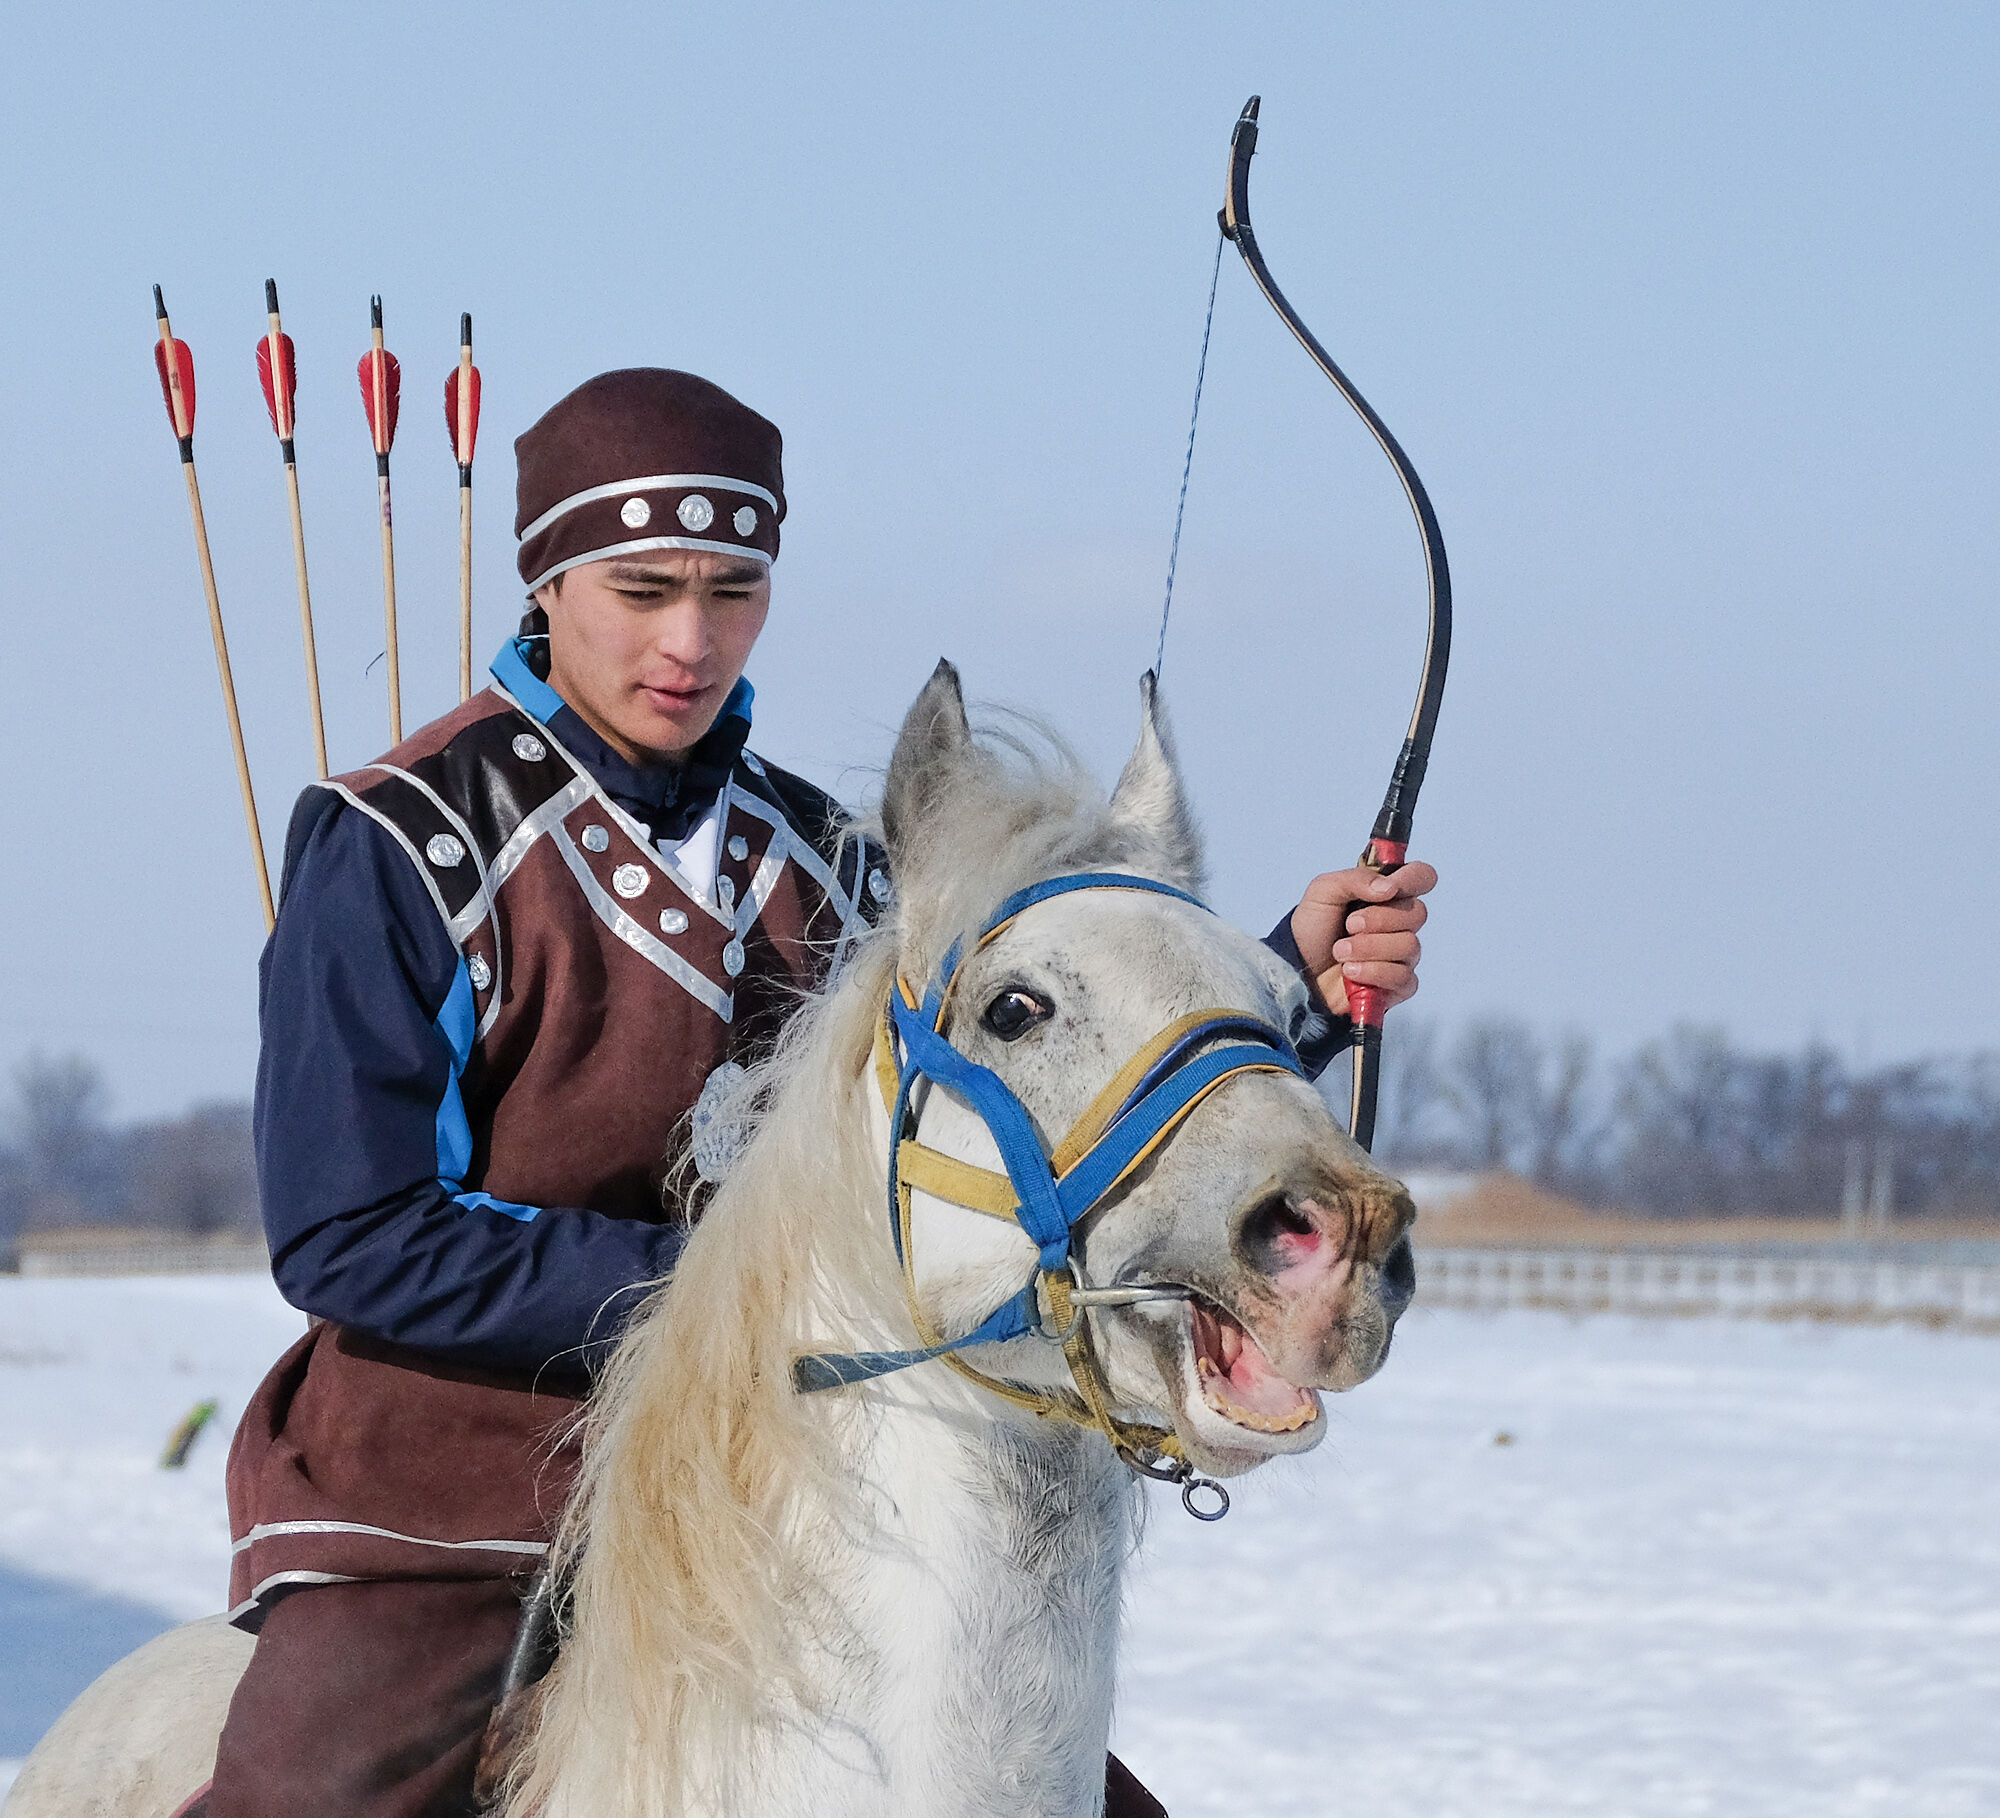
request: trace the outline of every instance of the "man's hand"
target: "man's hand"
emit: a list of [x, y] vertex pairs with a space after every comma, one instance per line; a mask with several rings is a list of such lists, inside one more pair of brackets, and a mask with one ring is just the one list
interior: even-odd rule
[[1422, 898], [1435, 887], [1439, 876], [1429, 864], [1413, 861], [1388, 874], [1355, 867], [1314, 878], [1291, 918], [1291, 928], [1308, 976], [1324, 1005], [1337, 1016], [1348, 1013], [1346, 981], [1381, 989], [1390, 1008], [1415, 995], [1421, 947], [1418, 932], [1428, 918]]

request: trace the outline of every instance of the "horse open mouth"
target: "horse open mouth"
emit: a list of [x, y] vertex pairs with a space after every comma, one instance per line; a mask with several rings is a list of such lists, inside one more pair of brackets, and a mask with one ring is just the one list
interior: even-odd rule
[[1274, 1436], [1296, 1432], [1315, 1422], [1321, 1413], [1317, 1396], [1281, 1376], [1246, 1327], [1214, 1302], [1195, 1297], [1188, 1302], [1193, 1354], [1198, 1382], [1206, 1407], [1238, 1427]]

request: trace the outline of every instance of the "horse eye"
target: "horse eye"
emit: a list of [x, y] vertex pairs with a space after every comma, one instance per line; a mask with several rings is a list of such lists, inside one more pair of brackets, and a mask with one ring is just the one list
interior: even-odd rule
[[1003, 1041], [1013, 1041], [1052, 1013], [1050, 1005], [1025, 990], [1010, 988], [1002, 992], [989, 1003], [981, 1019], [984, 1027]]
[[1308, 1005], [1300, 1004], [1293, 1011], [1289, 1020], [1288, 1031], [1289, 1037], [1295, 1046], [1302, 1036], [1310, 1017], [1310, 1009]]

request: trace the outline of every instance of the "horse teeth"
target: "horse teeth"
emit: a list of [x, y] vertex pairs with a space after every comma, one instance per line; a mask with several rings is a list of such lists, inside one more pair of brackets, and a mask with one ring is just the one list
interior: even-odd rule
[[1267, 1416], [1239, 1406], [1230, 1401], [1211, 1385], [1204, 1381], [1203, 1390], [1206, 1405], [1233, 1423], [1251, 1430], [1274, 1435], [1295, 1431], [1310, 1423], [1316, 1416], [1316, 1410], [1310, 1399], [1286, 1416]]

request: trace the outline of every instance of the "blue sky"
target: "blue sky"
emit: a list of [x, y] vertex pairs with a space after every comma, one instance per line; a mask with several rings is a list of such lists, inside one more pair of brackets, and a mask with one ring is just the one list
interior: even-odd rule
[[[454, 698], [456, 487], [437, 396], [470, 309], [487, 390], [476, 503], [479, 634], [495, 644], [514, 620], [510, 439], [571, 384], [614, 364], [680, 364], [722, 382], [783, 426], [790, 508], [772, 625], [755, 661], [761, 750], [853, 796], [938, 654], [958, 659], [974, 692], [1046, 712], [1107, 772], [1127, 747], [1156, 624], [1230, 125], [1248, 93], [1265, 96], [1255, 218], [1279, 282], [1412, 452], [1444, 522], [1460, 603], [1459, 644], [1416, 846], [1443, 869], [1424, 992], [1434, 1015], [1509, 1008], [1621, 1044], [1690, 1016], [1775, 1044], [1817, 1033], [1874, 1058], [1994, 1042], [2000, 861], [1992, 835], [1996, 658], [2000, 12], [1980, 6], [630, 6], [151, 10], [115, 4], [12, 23], [1, 300], [13, 755], [1, 888], [0, 1062], [38, 1045], [96, 1055], [128, 1115], [247, 1092], [254, 1062], [257, 919], [174, 451], [151, 372], [150, 284], [161, 282], [201, 377], [197, 449], [269, 844], [310, 764], [281, 474], [251, 367], [265, 277], [277, 278], [301, 365], [299, 457], [335, 766], [362, 763], [384, 744], [372, 465], [353, 370], [378, 290], [407, 387], [396, 469], [406, 711], [423, 718]], [[1267, 926], [1312, 872], [1359, 849], [1406, 714], [1422, 635], [1422, 566], [1391, 471], [1252, 289], [1232, 252], [1224, 268], [1165, 679], [1228, 913]]]

